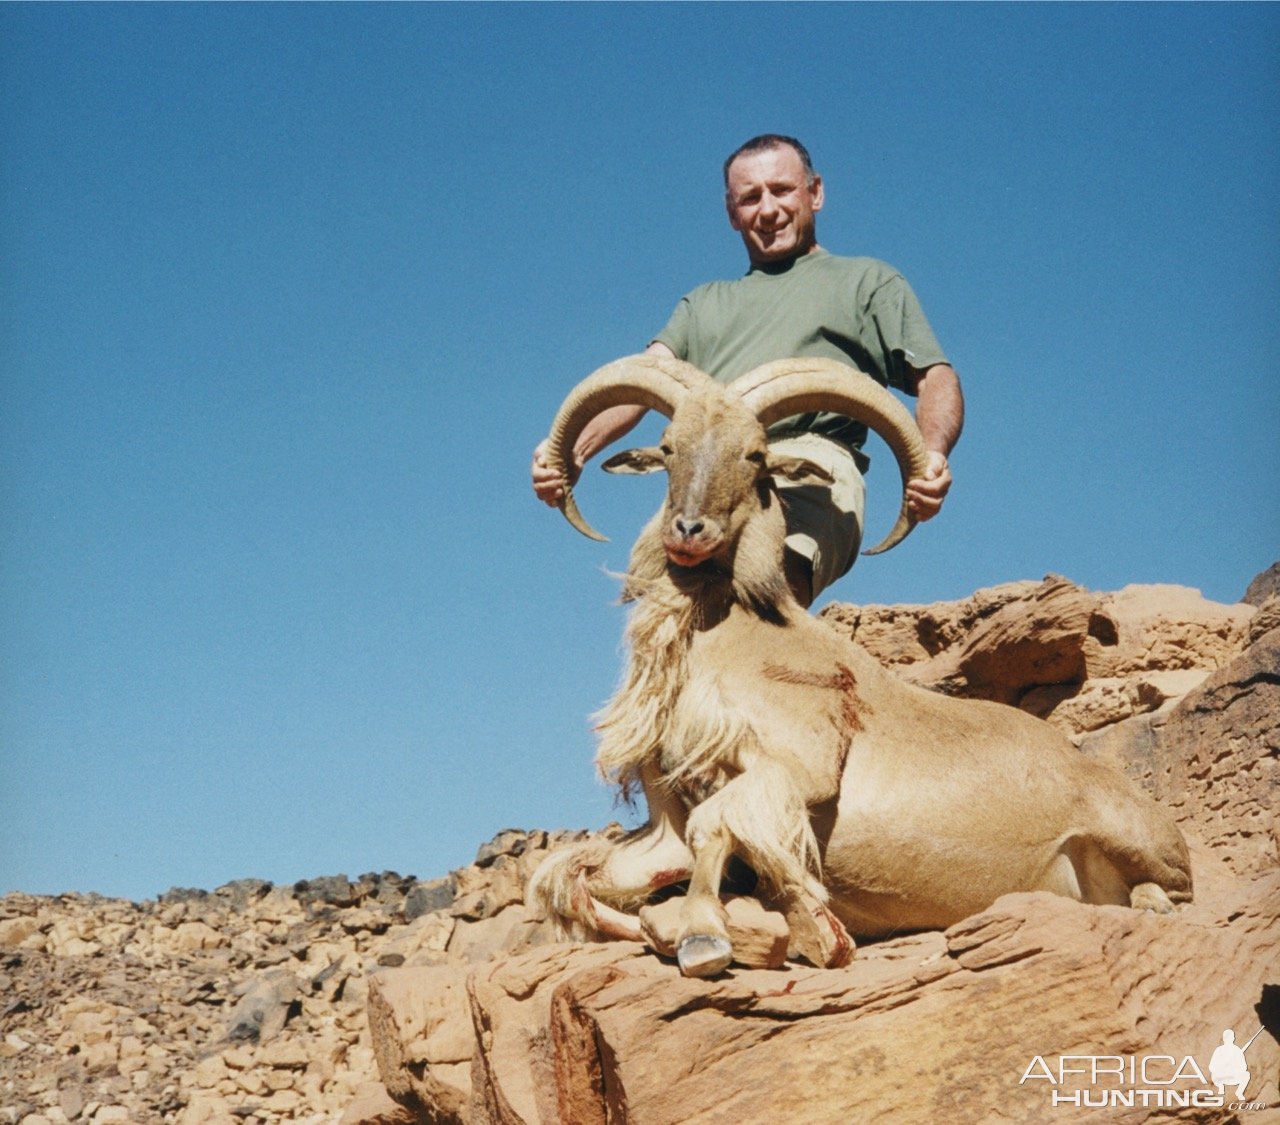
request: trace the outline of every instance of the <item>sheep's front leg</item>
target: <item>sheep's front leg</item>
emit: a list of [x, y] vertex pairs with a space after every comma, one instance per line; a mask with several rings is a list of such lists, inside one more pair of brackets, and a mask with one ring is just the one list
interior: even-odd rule
[[684, 837], [694, 860], [690, 886], [683, 903], [676, 955], [682, 972], [688, 976], [711, 976], [727, 967], [734, 957], [725, 914], [719, 899], [720, 885], [728, 858], [737, 850], [766, 883], [778, 889], [811, 886], [821, 895], [821, 887], [808, 871], [817, 867], [817, 850], [809, 820], [807, 805], [791, 774], [771, 763], [758, 760], [691, 812]]
[[726, 969], [734, 957], [727, 927], [727, 916], [719, 898], [719, 890], [725, 867], [733, 850], [733, 840], [723, 822], [705, 827], [691, 823], [688, 843], [695, 858], [689, 888], [682, 907], [680, 934], [677, 943], [677, 961], [683, 975], [697, 977], [712, 976]]

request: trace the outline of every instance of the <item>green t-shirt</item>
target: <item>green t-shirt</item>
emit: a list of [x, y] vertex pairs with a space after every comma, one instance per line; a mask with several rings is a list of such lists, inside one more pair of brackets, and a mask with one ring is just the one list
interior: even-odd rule
[[[707, 283], [683, 297], [657, 339], [682, 358], [721, 382], [729, 382], [762, 364], [777, 359], [812, 356], [829, 358], [850, 364], [884, 384], [909, 393], [908, 365], [919, 370], [947, 361], [909, 284], [894, 268], [876, 259], [839, 257], [820, 249], [775, 267], [755, 266], [742, 279]], [[866, 427], [842, 415], [810, 413], [783, 420], [770, 429], [772, 433], [814, 431], [859, 451], [866, 437]]]

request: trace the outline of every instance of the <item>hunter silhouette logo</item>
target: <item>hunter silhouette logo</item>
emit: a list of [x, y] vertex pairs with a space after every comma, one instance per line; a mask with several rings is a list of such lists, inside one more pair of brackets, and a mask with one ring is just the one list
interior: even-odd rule
[[1209, 1066], [1210, 1077], [1220, 1096], [1225, 1097], [1224, 1090], [1226, 1086], [1236, 1086], [1236, 1099], [1243, 1099], [1250, 1077], [1245, 1053], [1262, 1031], [1261, 1027], [1243, 1048], [1236, 1045], [1234, 1031], [1230, 1029], [1224, 1030], [1221, 1045], [1214, 1050]]

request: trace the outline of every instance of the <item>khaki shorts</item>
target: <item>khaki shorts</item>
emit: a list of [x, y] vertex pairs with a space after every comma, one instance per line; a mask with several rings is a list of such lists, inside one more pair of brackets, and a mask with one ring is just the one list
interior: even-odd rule
[[816, 483], [795, 483], [779, 479], [778, 484], [786, 516], [787, 535], [785, 547], [811, 562], [813, 597], [848, 572], [856, 560], [862, 539], [865, 507], [865, 483], [851, 452], [840, 444], [815, 434], [799, 434], [770, 442], [771, 450], [812, 461], [832, 474], [834, 480], [831, 485]]

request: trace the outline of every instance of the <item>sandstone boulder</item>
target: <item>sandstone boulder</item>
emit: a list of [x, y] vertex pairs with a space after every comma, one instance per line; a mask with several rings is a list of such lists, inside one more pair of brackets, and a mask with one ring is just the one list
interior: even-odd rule
[[1207, 600], [1197, 591], [1179, 586], [1131, 586], [1113, 594], [1095, 594], [1052, 574], [1039, 583], [1012, 583], [982, 591], [962, 601], [923, 607], [827, 606], [821, 617], [909, 680], [948, 694], [992, 700], [1018, 706], [1076, 736], [1136, 715], [1155, 711], [1191, 690], [1212, 672], [1230, 661], [1248, 641], [1253, 605], [1224, 606]]

